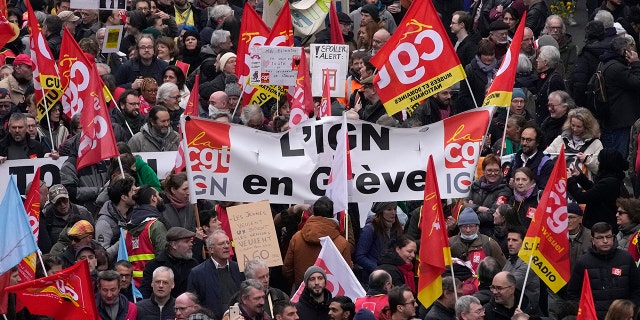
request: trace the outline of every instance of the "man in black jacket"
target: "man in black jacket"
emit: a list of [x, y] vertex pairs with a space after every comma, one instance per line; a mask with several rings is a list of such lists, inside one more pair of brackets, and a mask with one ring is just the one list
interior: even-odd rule
[[[4, 139], [0, 140], [0, 164], [4, 163], [4, 161], [9, 160], [37, 158], [41, 158], [45, 156], [45, 147], [39, 142], [30, 138], [27, 132], [27, 118], [23, 113], [15, 112], [9, 116], [8, 127], [9, 134]], [[0, 96], [0, 108], [10, 108], [10, 101], [2, 101]]]
[[544, 155], [542, 151], [543, 137], [542, 131], [538, 128], [533, 126], [529, 126], [524, 128], [521, 134], [521, 150], [516, 153], [507, 177], [507, 179], [513, 178], [513, 174], [517, 168], [526, 166], [533, 172], [536, 183], [540, 189], [544, 189], [551, 173], [553, 169], [554, 163], [549, 157]]
[[586, 253], [579, 258], [573, 269], [568, 286], [568, 294], [569, 300], [577, 304], [581, 295], [584, 273], [587, 269], [592, 290], [595, 307], [598, 318], [604, 318], [612, 302], [617, 299], [629, 299], [636, 304], [640, 303], [640, 270], [636, 267], [634, 259], [627, 251], [618, 249], [615, 236], [612, 232], [612, 226], [605, 222], [598, 222], [591, 227], [592, 247]]
[[306, 271], [304, 275], [304, 281], [305, 287], [296, 305], [300, 319], [319, 320], [328, 320], [329, 318], [328, 314], [330, 301], [332, 297], [332, 295], [330, 291], [326, 289], [326, 272], [321, 268], [317, 266], [311, 266]]
[[[455, 310], [456, 296], [454, 293], [454, 278], [448, 276], [442, 278], [442, 295], [435, 301], [424, 319], [427, 320], [455, 320]], [[461, 282], [457, 279], [455, 279], [455, 285], [458, 292], [461, 292], [462, 287]]]
[[150, 298], [139, 301], [136, 305], [138, 310], [137, 320], [171, 319], [175, 318], [175, 298], [171, 296], [171, 292], [174, 286], [174, 276], [173, 272], [169, 267], [161, 266], [153, 271], [153, 280], [151, 285], [153, 289], [153, 294]]
[[527, 6], [526, 23], [526, 27], [529, 27], [534, 33], [535, 37], [539, 37], [544, 27], [546, 19], [549, 15], [549, 10], [547, 5], [544, 0], [524, 0], [524, 4]]

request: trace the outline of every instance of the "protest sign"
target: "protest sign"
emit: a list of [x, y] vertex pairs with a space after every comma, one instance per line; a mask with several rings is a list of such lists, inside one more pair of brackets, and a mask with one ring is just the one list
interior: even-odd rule
[[119, 49], [123, 33], [123, 28], [122, 24], [117, 26], [107, 26], [106, 29], [105, 36], [102, 47], [102, 53], [114, 53], [119, 51]]
[[345, 93], [345, 80], [347, 75], [349, 56], [349, 45], [319, 44], [311, 44], [310, 50], [311, 58], [312, 90], [313, 96], [321, 96], [324, 82], [324, 70], [328, 69], [330, 77], [331, 97], [344, 97]]
[[268, 267], [279, 266], [283, 264], [270, 206], [268, 200], [254, 203], [229, 207], [227, 209], [229, 217], [229, 223], [233, 234], [234, 248], [237, 258], [239, 266], [241, 272], [243, 272], [246, 263], [255, 258], [260, 258]]
[[301, 53], [301, 48], [297, 47], [263, 46], [249, 46], [250, 58], [249, 66], [250, 68], [249, 76], [251, 85], [278, 85], [295, 86], [298, 67], [300, 63]]

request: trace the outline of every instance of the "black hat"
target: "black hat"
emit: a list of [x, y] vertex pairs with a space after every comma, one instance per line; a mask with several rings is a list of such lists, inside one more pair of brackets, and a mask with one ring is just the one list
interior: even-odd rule
[[362, 13], [368, 13], [372, 17], [374, 21], [379, 22], [380, 20], [378, 8], [375, 4], [368, 4], [364, 6], [363, 6], [361, 10]]
[[509, 28], [509, 25], [508, 25], [501, 20], [497, 20], [493, 22], [492, 22], [489, 27], [489, 31], [506, 30], [510, 29]]
[[578, 204], [574, 202], [571, 202], [567, 204], [567, 212], [581, 216], [585, 215], [582, 209]]
[[345, 13], [341, 12], [337, 12], [337, 15], [339, 22], [349, 23], [353, 23], [353, 22], [349, 15]]

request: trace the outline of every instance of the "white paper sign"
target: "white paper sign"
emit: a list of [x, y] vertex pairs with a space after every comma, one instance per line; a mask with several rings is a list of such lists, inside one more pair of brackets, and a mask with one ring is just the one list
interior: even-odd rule
[[250, 60], [249, 64], [250, 70], [250, 84], [255, 85], [278, 85], [295, 86], [301, 54], [301, 48], [297, 47], [263, 46], [249, 46], [250, 56]]
[[329, 75], [331, 91], [331, 97], [337, 98], [341, 98], [345, 97], [345, 84], [347, 76], [349, 56], [349, 45], [321, 44], [311, 44], [310, 50], [311, 58], [311, 67], [312, 95], [318, 97], [322, 96], [322, 93], [324, 81], [325, 69], [329, 69]]

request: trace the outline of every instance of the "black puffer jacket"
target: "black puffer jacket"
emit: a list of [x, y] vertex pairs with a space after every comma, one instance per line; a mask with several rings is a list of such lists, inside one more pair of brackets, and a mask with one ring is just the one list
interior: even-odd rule
[[380, 256], [378, 260], [378, 270], [383, 270], [387, 272], [391, 275], [393, 286], [399, 286], [405, 284], [405, 279], [402, 272], [398, 267], [399, 266], [406, 264], [406, 263], [397, 253], [393, 248], [387, 248]]
[[612, 251], [605, 253], [596, 252], [595, 248], [590, 248], [586, 253], [579, 258], [573, 270], [568, 286], [568, 295], [569, 299], [577, 304], [580, 298], [585, 268], [588, 272], [596, 311], [599, 319], [603, 319], [612, 302], [617, 299], [628, 299], [632, 301], [636, 304], [640, 303], [640, 271], [636, 266], [634, 260], [629, 253], [624, 250], [617, 249], [614, 244], [614, 248]]
[[604, 73], [606, 92], [609, 110], [609, 116], [605, 119], [599, 119], [603, 128], [610, 130], [625, 128], [630, 128], [637, 119], [640, 118], [640, 108], [638, 108], [640, 101], [640, 62], [638, 61], [628, 64], [625, 58], [608, 50], [600, 58], [607, 67]]
[[331, 293], [325, 288], [324, 291], [324, 299], [322, 303], [316, 302], [307, 289], [303, 290], [298, 302], [296, 305], [298, 314], [300, 319], [311, 320], [329, 320], [328, 314], [330, 301], [332, 297]]
[[599, 41], [592, 41], [585, 45], [578, 55], [573, 66], [569, 83], [571, 84], [571, 94], [577, 106], [588, 108], [593, 111], [593, 103], [588, 101], [586, 95], [587, 85], [591, 77], [596, 70], [599, 63], [600, 63], [599, 56], [603, 54], [608, 47], [607, 43]]
[[[501, 180], [496, 183], [491, 184], [487, 183], [485, 177], [483, 176], [472, 184], [470, 192], [467, 201], [471, 201], [472, 203], [467, 204], [467, 207], [472, 208], [478, 215], [480, 222], [480, 232], [488, 236], [492, 236], [493, 232], [493, 224], [494, 220], [493, 215], [495, 209], [499, 204], [506, 203], [512, 192], [508, 185]], [[490, 209], [482, 213], [477, 209], [481, 206], [489, 208]]]

